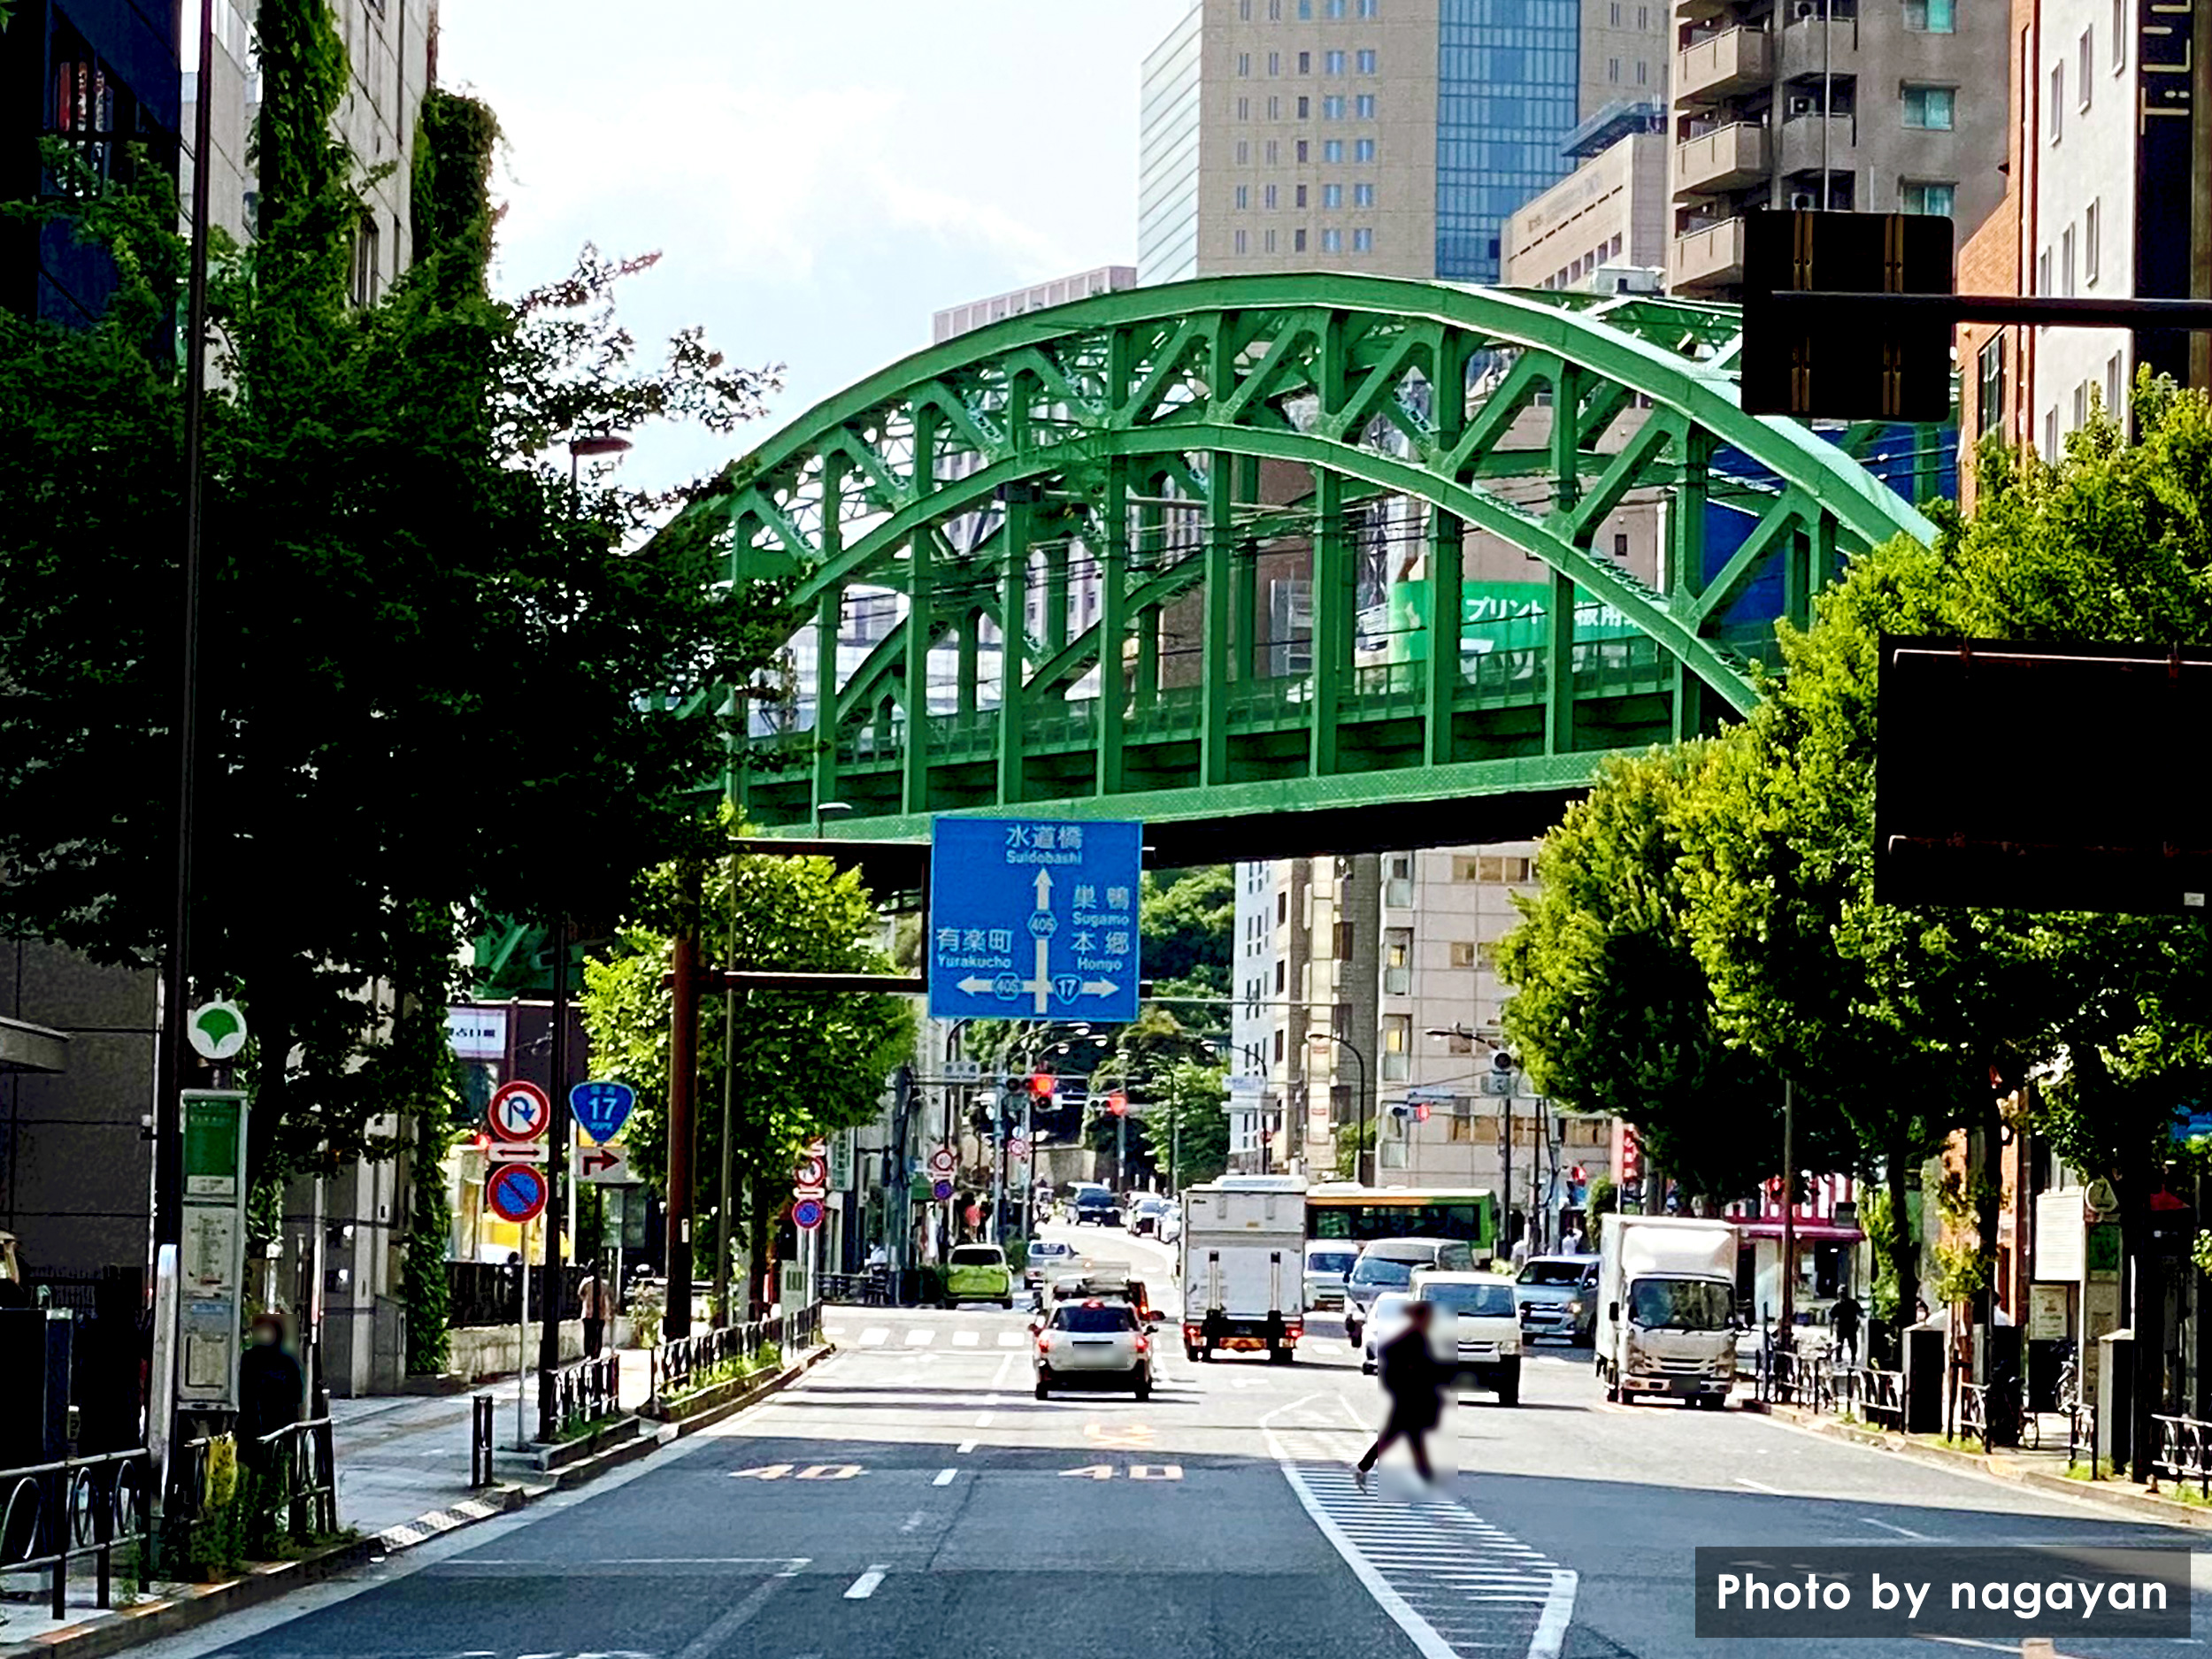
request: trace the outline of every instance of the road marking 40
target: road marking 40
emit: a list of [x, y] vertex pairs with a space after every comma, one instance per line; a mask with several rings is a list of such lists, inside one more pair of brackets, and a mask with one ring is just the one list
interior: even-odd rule
[[[849, 1463], [830, 1464], [822, 1463], [798, 1469], [795, 1478], [801, 1479], [846, 1479], [857, 1477], [864, 1472], [864, 1466]], [[731, 1478], [773, 1480], [793, 1476], [795, 1465], [787, 1463], [731, 1472]]]

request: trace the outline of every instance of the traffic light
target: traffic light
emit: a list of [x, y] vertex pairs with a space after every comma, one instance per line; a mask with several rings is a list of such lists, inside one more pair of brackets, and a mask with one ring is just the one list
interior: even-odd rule
[[1127, 1110], [1127, 1101], [1125, 1094], [1120, 1091], [1114, 1091], [1107, 1096], [1107, 1108], [1110, 1114], [1118, 1117], [1125, 1116]]
[[1430, 1103], [1425, 1101], [1412, 1102], [1410, 1110], [1412, 1119], [1417, 1124], [1425, 1123], [1429, 1120], [1432, 1110]]
[[1034, 1096], [1046, 1100], [1053, 1098], [1056, 1086], [1056, 1077], [1049, 1071], [1040, 1071], [1032, 1074], [1029, 1079], [1029, 1092]]
[[1867, 212], [1758, 210], [1744, 218], [1740, 403], [1745, 413], [1940, 424], [1950, 417], [1952, 321], [1941, 312], [1898, 313], [1819, 304], [1775, 305], [1771, 296], [1778, 291], [1886, 295], [1949, 295], [1955, 287], [1952, 221], [1939, 216]]

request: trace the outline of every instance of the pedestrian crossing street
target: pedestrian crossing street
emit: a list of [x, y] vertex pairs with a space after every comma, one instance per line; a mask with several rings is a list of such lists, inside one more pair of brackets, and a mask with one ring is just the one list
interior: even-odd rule
[[826, 1324], [825, 1330], [831, 1341], [842, 1348], [886, 1349], [973, 1348], [1010, 1349], [1022, 1348], [1029, 1339], [1024, 1328], [1007, 1328], [1002, 1324], [972, 1326], [932, 1324], [908, 1325], [847, 1322]]
[[1324, 1405], [1292, 1406], [1272, 1415], [1267, 1436], [1286, 1478], [1314, 1523], [1426, 1659], [1467, 1659], [1501, 1654], [1559, 1659], [1578, 1589], [1576, 1574], [1471, 1511], [1394, 1468], [1376, 1470], [1364, 1494], [1356, 1486], [1352, 1466], [1366, 1446], [1364, 1437], [1333, 1426]]

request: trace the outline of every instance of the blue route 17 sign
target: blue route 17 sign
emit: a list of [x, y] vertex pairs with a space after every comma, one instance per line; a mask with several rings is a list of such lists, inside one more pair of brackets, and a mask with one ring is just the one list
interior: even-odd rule
[[635, 1104], [635, 1092], [627, 1085], [614, 1081], [595, 1080], [577, 1084], [570, 1090], [570, 1104], [577, 1123], [594, 1141], [603, 1145], [619, 1133]]
[[945, 817], [933, 822], [929, 1011], [932, 1017], [1133, 1020], [1139, 1002], [1138, 908], [1142, 826], [1135, 822], [1080, 822]]

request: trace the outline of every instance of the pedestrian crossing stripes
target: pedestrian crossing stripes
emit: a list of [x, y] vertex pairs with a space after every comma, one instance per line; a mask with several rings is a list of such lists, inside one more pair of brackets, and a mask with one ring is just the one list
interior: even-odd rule
[[[873, 1325], [855, 1331], [849, 1326], [828, 1325], [825, 1332], [832, 1341], [844, 1347], [864, 1348], [929, 1348], [938, 1344], [941, 1326], [917, 1326], [902, 1330]], [[1012, 1349], [1023, 1347], [1025, 1340], [1023, 1332], [1005, 1329], [953, 1328], [947, 1340], [954, 1348]]]
[[1302, 1507], [1377, 1601], [1426, 1659], [1473, 1659], [1474, 1655], [1525, 1654], [1531, 1659], [1559, 1659], [1578, 1589], [1576, 1574], [1458, 1503], [1425, 1488], [1401, 1493], [1395, 1473], [1376, 1476], [1371, 1491], [1360, 1491], [1352, 1469], [1365, 1440], [1329, 1423], [1317, 1398], [1278, 1409], [1263, 1420], [1271, 1450]]
[[408, 1548], [472, 1522], [483, 1519], [503, 1512], [503, 1504], [476, 1499], [465, 1499], [446, 1509], [426, 1513], [412, 1521], [388, 1528], [379, 1534], [379, 1541], [390, 1550]]

